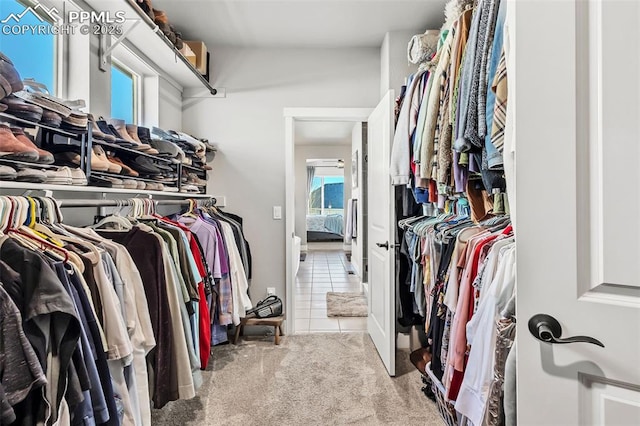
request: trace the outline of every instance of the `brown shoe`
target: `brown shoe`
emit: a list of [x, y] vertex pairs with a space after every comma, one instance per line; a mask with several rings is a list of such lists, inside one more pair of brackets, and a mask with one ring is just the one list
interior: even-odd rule
[[[112, 162], [108, 160], [107, 156], [104, 150], [101, 146], [93, 146], [92, 151], [91, 161], [91, 165], [92, 169], [100, 171], [105, 171], [111, 173], [118, 174], [122, 171], [122, 167], [117, 164]], [[97, 168], [94, 168], [94, 163]]]
[[108, 156], [109, 161], [122, 167], [122, 171], [121, 173], [128, 176], [137, 177], [139, 176], [139, 173], [130, 167], [125, 164], [118, 158], [114, 156]]
[[[108, 123], [113, 126], [121, 137], [126, 141], [131, 143], [135, 145], [132, 149], [144, 152], [150, 154], [158, 154], [157, 150], [154, 150], [150, 145], [141, 143], [140, 141], [135, 139], [129, 134], [127, 130], [127, 126], [124, 120], [115, 119], [111, 118], [113, 119], [108, 120]], [[136, 134], [137, 132], [137, 126], [136, 128]]]
[[132, 124], [126, 124], [126, 130], [129, 136], [135, 141], [140, 144], [143, 142], [139, 139], [138, 134], [138, 128], [136, 125]]
[[22, 90], [24, 87], [22, 80], [18, 72], [14, 66], [11, 60], [5, 55], [0, 52], [0, 75], [9, 83], [11, 88], [11, 92], [6, 94], [7, 95], [14, 92]]
[[156, 24], [164, 24], [169, 25], [168, 17], [165, 11], [153, 9], [154, 16], [154, 20]]
[[426, 365], [431, 361], [432, 357], [430, 351], [426, 348], [421, 348], [414, 351], [410, 353], [410, 359], [414, 366], [423, 374], [425, 374]]
[[6, 159], [29, 162], [38, 162], [40, 156], [38, 151], [27, 146], [16, 138], [8, 125], [0, 124], [0, 156]]
[[36, 146], [29, 136], [27, 136], [22, 128], [18, 127], [10, 127], [11, 130], [16, 139], [29, 148], [38, 152], [39, 157], [37, 162], [43, 164], [52, 164], [54, 161], [54, 157], [51, 153]]
[[148, 154], [153, 155], [159, 154], [159, 151], [148, 144], [143, 142], [139, 139], [138, 132], [138, 126], [133, 124], [126, 124], [125, 128], [127, 133], [134, 141], [138, 143], [141, 148], [140, 150]]

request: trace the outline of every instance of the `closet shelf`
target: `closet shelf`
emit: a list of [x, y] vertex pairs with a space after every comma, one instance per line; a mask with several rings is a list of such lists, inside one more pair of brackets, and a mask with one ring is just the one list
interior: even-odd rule
[[126, 153], [133, 156], [143, 156], [160, 162], [172, 164], [174, 163], [169, 159], [160, 157], [156, 155], [152, 155], [141, 151], [128, 148], [119, 145], [115, 143], [106, 142], [98, 139], [93, 139], [91, 144], [102, 146], [111, 150], [119, 152]]
[[105, 2], [100, 0], [86, 0], [87, 4], [97, 12], [107, 11], [114, 17], [116, 12], [125, 13], [127, 22], [124, 29], [125, 33], [133, 21], [143, 21], [126, 34], [126, 40], [144, 54], [157, 65], [157, 69], [164, 72], [171, 77], [184, 88], [204, 88], [212, 95], [216, 95], [217, 91], [167, 38], [158, 27], [136, 4], [136, 0], [114, 1]]
[[74, 132], [67, 130], [53, 127], [49, 126], [39, 123], [19, 118], [15, 116], [5, 112], [2, 113], [0, 113], [0, 121], [7, 120], [19, 125], [25, 125], [22, 127], [35, 128], [41, 128], [58, 134], [76, 139], [81, 137], [88, 132]]
[[206, 194], [165, 192], [161, 191], [143, 190], [86, 186], [60, 185], [7, 181], [0, 181], [0, 190], [44, 191], [61, 192], [105, 193], [106, 194], [131, 194], [148, 195], [172, 198], [202, 198], [204, 199], [214, 197], [218, 200], [224, 200], [224, 197], [215, 196]]
[[185, 169], [189, 169], [188, 170], [202, 173], [206, 173], [207, 171], [206, 169], [199, 167], [192, 166], [185, 164], [184, 164], [181, 166]]
[[131, 176], [119, 174], [110, 173], [106, 172], [94, 171], [92, 169], [91, 177], [97, 176], [98, 177], [106, 177], [119, 179], [123, 180], [125, 179], [129, 180], [133, 180], [158, 184], [159, 183], [170, 186], [175, 185], [177, 186], [178, 178], [173, 178], [170, 180], [159, 180], [148, 178], [141, 177], [137, 176]]

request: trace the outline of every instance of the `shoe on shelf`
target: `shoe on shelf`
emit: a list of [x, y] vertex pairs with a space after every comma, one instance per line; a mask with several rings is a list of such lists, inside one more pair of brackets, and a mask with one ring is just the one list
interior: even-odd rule
[[[86, 113], [81, 112], [80, 109], [85, 107], [86, 103], [83, 99], [69, 100], [56, 97], [50, 94], [49, 89], [42, 83], [38, 82], [31, 78], [23, 79], [24, 90], [15, 93], [16, 95], [27, 101], [61, 114], [63, 118], [67, 118], [73, 113], [74, 117], [70, 119], [72, 126], [74, 121], [83, 117], [86, 119]], [[86, 120], [83, 127], [86, 127]]]
[[138, 126], [137, 126], [133, 124], [125, 124], [125, 128], [127, 133], [130, 137], [132, 139], [138, 144], [142, 144], [145, 143], [141, 141], [138, 136]]
[[122, 157], [124, 162], [132, 168], [139, 172], [140, 174], [149, 175], [154, 175], [161, 174], [163, 170], [156, 165], [150, 158], [140, 155], [133, 157]]
[[44, 171], [38, 169], [28, 168], [24, 168], [19, 170], [17, 174], [17, 181], [21, 182], [42, 183], [46, 182], [47, 176]]
[[148, 154], [155, 155], [159, 154], [159, 151], [151, 146], [151, 145], [141, 140], [138, 135], [138, 126], [131, 124], [126, 124], [125, 128], [128, 135], [137, 143], [138, 143], [141, 148], [142, 146], [141, 150]]
[[13, 168], [9, 166], [1, 165], [0, 166], [0, 180], [11, 181], [15, 180], [17, 177], [17, 171]]
[[40, 123], [47, 126], [55, 128], [59, 128], [61, 125], [63, 117], [59, 114], [51, 110], [43, 109], [42, 119], [41, 117]]
[[105, 133], [99, 128], [97, 123], [92, 114], [88, 114], [88, 120], [91, 124], [92, 128], [92, 135], [93, 137], [104, 141], [113, 143], [116, 139], [116, 137], [110, 134]]
[[69, 185], [73, 185], [73, 178], [70, 167], [64, 166], [57, 169], [48, 169], [44, 171], [46, 176], [46, 184]]
[[34, 163], [38, 162], [40, 155], [38, 151], [26, 145], [16, 138], [10, 128], [5, 124], [0, 124], [0, 157], [11, 160], [21, 161]]
[[121, 174], [128, 176], [134, 177], [138, 177], [139, 173], [124, 163], [117, 157], [108, 155], [108, 160], [112, 163], [119, 165], [122, 169]]
[[184, 151], [174, 143], [160, 139], [154, 139], [156, 138], [150, 140], [150, 144], [159, 151], [159, 153], [166, 155], [173, 159], [181, 160], [185, 155]]
[[0, 86], [0, 93], [1, 97], [7, 96], [14, 92], [22, 90], [24, 87], [22, 80], [17, 70], [11, 60], [7, 56], [0, 52], [0, 75], [2, 83]]
[[118, 133], [115, 128], [111, 126], [104, 120], [101, 119], [94, 122], [102, 133], [106, 135], [110, 135], [114, 139], [107, 142], [109, 142], [117, 144], [125, 148], [131, 148], [135, 146], [135, 145], [123, 139]]
[[10, 128], [13, 134], [20, 143], [34, 150], [38, 153], [39, 157], [37, 162], [41, 164], [54, 164], [54, 158], [53, 154], [48, 151], [42, 149], [38, 147], [24, 131], [22, 128], [18, 127], [11, 126]]
[[202, 179], [198, 177], [195, 173], [189, 173], [188, 176], [187, 182], [194, 185], [199, 186], [206, 186], [207, 184], [207, 180]]
[[72, 180], [72, 185], [77, 186], [85, 186], [88, 184], [86, 176], [84, 172], [79, 168], [70, 168]]
[[132, 149], [139, 150], [144, 150], [147, 148], [140, 144], [129, 135], [126, 129], [126, 125], [124, 120], [121, 120], [112, 118], [106, 121], [120, 137], [122, 139], [133, 145], [132, 146]]
[[104, 176], [105, 177], [101, 177], [110, 183], [112, 188], [118, 188], [125, 189], [124, 182], [122, 179], [112, 177]]
[[122, 171], [122, 167], [120, 165], [113, 163], [109, 161], [106, 154], [104, 150], [101, 146], [92, 146], [91, 166], [92, 170], [107, 172], [111, 173], [118, 174]]
[[137, 4], [148, 17], [153, 21], [155, 20], [155, 16], [151, 2], [151, 0], [138, 0]]
[[39, 106], [35, 105], [13, 95], [10, 95], [0, 100], [0, 102], [7, 106], [7, 112], [19, 118], [38, 123], [42, 118], [44, 109]]
[[132, 179], [123, 179], [123, 182], [124, 188], [129, 189], [137, 189], [137, 181]]
[[137, 181], [137, 188], [135, 189], [141, 190], [145, 190], [147, 185], [146, 186], [146, 182], [142, 181]]
[[154, 9], [153, 10], [155, 24], [164, 24], [168, 25], [169, 23], [168, 17], [165, 11]]
[[180, 191], [179, 190], [177, 187], [171, 186], [165, 186], [163, 191], [166, 192], [176, 193]]
[[194, 185], [188, 184], [182, 186], [180, 192], [185, 193], [200, 193], [200, 189], [196, 186]]
[[[133, 125], [127, 125], [124, 120], [115, 119], [111, 118], [113, 119], [108, 120], [108, 123], [115, 128], [119, 135], [120, 134], [122, 138], [128, 142], [133, 144], [133, 149], [141, 151], [150, 154], [156, 154], [159, 152], [154, 149], [149, 145], [141, 142], [137, 137], [137, 127]], [[136, 138], [132, 137], [129, 132], [128, 126], [132, 126], [133, 131], [135, 128], [135, 132]]]
[[23, 91], [14, 92], [15, 96], [31, 104], [33, 104], [42, 108], [51, 110], [65, 117], [71, 114], [72, 110], [64, 105], [55, 102], [49, 99], [45, 98], [42, 94], [38, 93], [29, 92], [22, 90]]
[[70, 113], [70, 115], [62, 119], [62, 125], [66, 128], [73, 130], [86, 130], [88, 122], [88, 118], [87, 114], [75, 110]]

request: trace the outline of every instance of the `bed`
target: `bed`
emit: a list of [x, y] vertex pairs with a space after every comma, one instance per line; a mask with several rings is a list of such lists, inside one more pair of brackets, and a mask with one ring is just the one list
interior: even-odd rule
[[342, 215], [338, 214], [332, 214], [328, 215], [309, 215], [306, 217], [307, 227], [307, 241], [310, 242], [333, 241], [343, 241], [344, 237], [344, 220]]

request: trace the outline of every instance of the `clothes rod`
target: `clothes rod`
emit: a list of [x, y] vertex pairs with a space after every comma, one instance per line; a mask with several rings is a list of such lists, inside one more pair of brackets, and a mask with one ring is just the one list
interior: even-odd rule
[[[72, 199], [66, 200], [57, 200], [58, 205], [62, 208], [98, 207], [124, 207], [132, 205], [128, 201], [128, 199], [119, 200], [105, 199], [94, 200], [90, 199]], [[155, 205], [189, 205], [189, 199], [183, 199], [181, 200], [153, 200]], [[209, 199], [201, 199], [195, 200], [199, 206], [203, 202], [208, 205], [216, 205], [216, 198], [211, 198]]]

